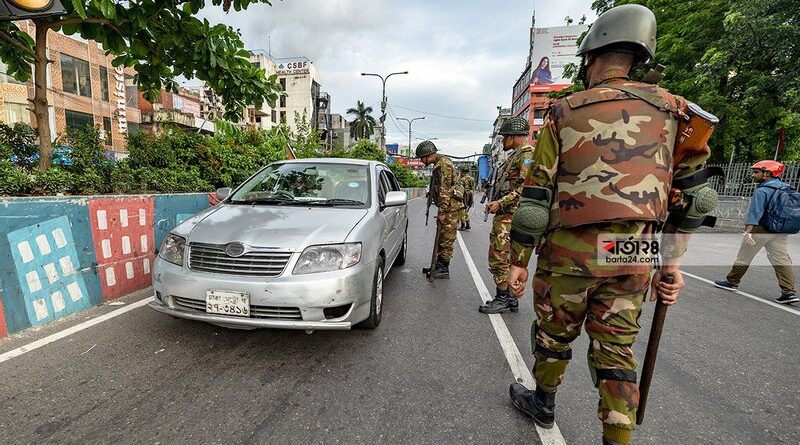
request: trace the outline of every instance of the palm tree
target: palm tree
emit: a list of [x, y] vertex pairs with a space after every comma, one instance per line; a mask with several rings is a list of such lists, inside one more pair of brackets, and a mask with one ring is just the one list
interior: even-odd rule
[[373, 132], [376, 125], [376, 120], [370, 115], [373, 111], [372, 107], [365, 106], [363, 102], [357, 100], [357, 104], [356, 108], [351, 108], [346, 111], [346, 114], [355, 116], [353, 120], [350, 124], [350, 133], [351, 137], [357, 140], [368, 138]]

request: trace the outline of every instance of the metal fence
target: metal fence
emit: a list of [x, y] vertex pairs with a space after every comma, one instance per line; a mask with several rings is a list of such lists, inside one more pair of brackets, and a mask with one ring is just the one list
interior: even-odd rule
[[[751, 173], [751, 163], [739, 163], [735, 164], [719, 164], [715, 165], [725, 170], [725, 179], [717, 177], [711, 178], [709, 182], [721, 196], [726, 196], [751, 197], [757, 185], [750, 177]], [[800, 163], [786, 164], [783, 174], [780, 179], [796, 189], [800, 189]]]

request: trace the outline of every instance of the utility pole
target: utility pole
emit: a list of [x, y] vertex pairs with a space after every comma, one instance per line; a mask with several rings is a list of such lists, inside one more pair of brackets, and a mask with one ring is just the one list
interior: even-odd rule
[[408, 152], [407, 154], [410, 159], [411, 157], [411, 137], [412, 133], [411, 130], [413, 121], [425, 119], [425, 117], [419, 117], [410, 119], [404, 118], [397, 118], [397, 120], [403, 120], [407, 122], [408, 122]]
[[382, 90], [381, 113], [380, 121], [381, 129], [381, 149], [384, 153], [386, 149], [385, 144], [385, 111], [387, 103], [386, 92], [386, 82], [391, 76], [401, 74], [408, 74], [408, 71], [404, 71], [402, 72], [396, 72], [388, 74], [385, 78], [379, 74], [371, 73], [361, 73], [362, 76], [372, 76], [380, 78], [382, 83]]

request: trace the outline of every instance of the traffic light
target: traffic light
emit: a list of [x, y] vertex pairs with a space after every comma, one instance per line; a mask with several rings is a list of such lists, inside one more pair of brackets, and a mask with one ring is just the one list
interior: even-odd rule
[[0, 0], [0, 21], [12, 21], [66, 14], [66, 12], [59, 0]]

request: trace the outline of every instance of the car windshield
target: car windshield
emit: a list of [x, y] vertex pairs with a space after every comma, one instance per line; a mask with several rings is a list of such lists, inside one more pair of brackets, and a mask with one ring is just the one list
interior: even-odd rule
[[340, 164], [297, 162], [289, 162], [269, 165], [258, 173], [233, 194], [230, 203], [235, 204], [293, 205], [309, 205], [353, 207], [364, 207], [369, 204], [368, 181], [369, 170], [367, 166]]

